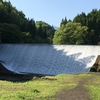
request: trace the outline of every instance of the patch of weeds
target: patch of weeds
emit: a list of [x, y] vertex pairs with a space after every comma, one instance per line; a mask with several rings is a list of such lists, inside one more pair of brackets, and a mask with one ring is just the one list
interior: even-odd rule
[[36, 89], [32, 89], [31, 87], [30, 92], [35, 93], [40, 93], [40, 91]]
[[90, 95], [93, 100], [100, 100], [100, 76], [96, 75], [95, 75], [93, 79], [91, 80], [93, 81], [88, 82], [85, 86], [88, 91]]

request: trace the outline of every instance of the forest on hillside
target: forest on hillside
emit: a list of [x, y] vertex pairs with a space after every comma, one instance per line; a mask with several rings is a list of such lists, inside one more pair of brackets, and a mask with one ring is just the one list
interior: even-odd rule
[[41, 21], [36, 21], [33, 19], [26, 18], [24, 13], [22, 11], [18, 11], [15, 7], [14, 8], [10, 1], [9, 2], [1, 0], [0, 1], [0, 30], [2, 37], [2, 43], [52, 43], [52, 40], [55, 30], [53, 27], [54, 26], [51, 26], [45, 22]]
[[[45, 22], [41, 21], [36, 21], [33, 19], [26, 18], [25, 15], [22, 11], [18, 11], [11, 3], [9, 0], [9, 2], [1, 0], [0, 1], [0, 31], [2, 43], [40, 43], [57, 44], [75, 44], [92, 45], [96, 45], [100, 43], [100, 10], [94, 9], [89, 13], [86, 15], [83, 11], [82, 13], [77, 15], [73, 20], [67, 20], [67, 18], [66, 17], [61, 20], [60, 27], [57, 29], [56, 29], [52, 26]], [[34, 16], [33, 17], [34, 19]]]

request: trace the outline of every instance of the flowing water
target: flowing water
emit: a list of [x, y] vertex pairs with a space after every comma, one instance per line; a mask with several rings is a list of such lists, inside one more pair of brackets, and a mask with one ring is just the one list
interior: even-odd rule
[[100, 55], [100, 46], [80, 45], [57, 45], [39, 44], [0, 44], [0, 63], [9, 70], [14, 72], [17, 73], [23, 74], [28, 73], [26, 74], [33, 73], [40, 74], [51, 75], [55, 75], [64, 73], [73, 74], [83, 72], [88, 72], [94, 63], [98, 55]]

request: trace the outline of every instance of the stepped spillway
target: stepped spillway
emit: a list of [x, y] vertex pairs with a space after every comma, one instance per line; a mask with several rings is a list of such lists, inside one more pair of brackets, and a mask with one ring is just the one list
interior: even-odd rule
[[0, 44], [0, 63], [7, 69], [15, 73], [22, 74], [32, 74], [32, 73], [48, 75], [55, 75], [65, 73], [69, 74], [73, 74], [83, 72], [88, 72], [94, 63], [98, 55], [100, 55], [100, 46], [78, 45], [57, 45], [39, 44]]

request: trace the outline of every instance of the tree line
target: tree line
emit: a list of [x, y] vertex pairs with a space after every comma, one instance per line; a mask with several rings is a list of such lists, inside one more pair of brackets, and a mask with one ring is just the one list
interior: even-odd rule
[[24, 13], [22, 11], [18, 11], [15, 7], [14, 8], [10, 1], [9, 2], [1, 0], [0, 1], [0, 30], [2, 37], [2, 42], [5, 43], [52, 43], [53, 33], [54, 35], [55, 30], [53, 26], [51, 26], [48, 24], [42, 21], [36, 21], [33, 19], [26, 18]]
[[14, 8], [10, 1], [9, 2], [1, 0], [0, 1], [0, 32], [2, 36], [2, 42], [5, 43], [44, 43], [61, 44], [73, 44], [92, 45], [96, 45], [100, 43], [100, 10], [94, 9], [92, 9], [92, 11], [90, 13], [86, 14], [83, 12], [82, 13], [77, 15], [73, 20], [67, 20], [67, 18], [66, 17], [61, 20], [60, 26], [56, 31], [52, 25], [51, 27], [48, 23], [41, 21], [36, 21], [33, 19], [26, 18], [24, 13], [22, 11], [18, 11], [15, 7]]
[[100, 44], [100, 10], [94, 9], [89, 13], [86, 15], [83, 11], [82, 13], [77, 15], [73, 20], [67, 20], [66, 16], [64, 19], [63, 18], [60, 24], [60, 28], [55, 32], [53, 40], [53, 44], [75, 44], [90, 45], [95, 45]]

